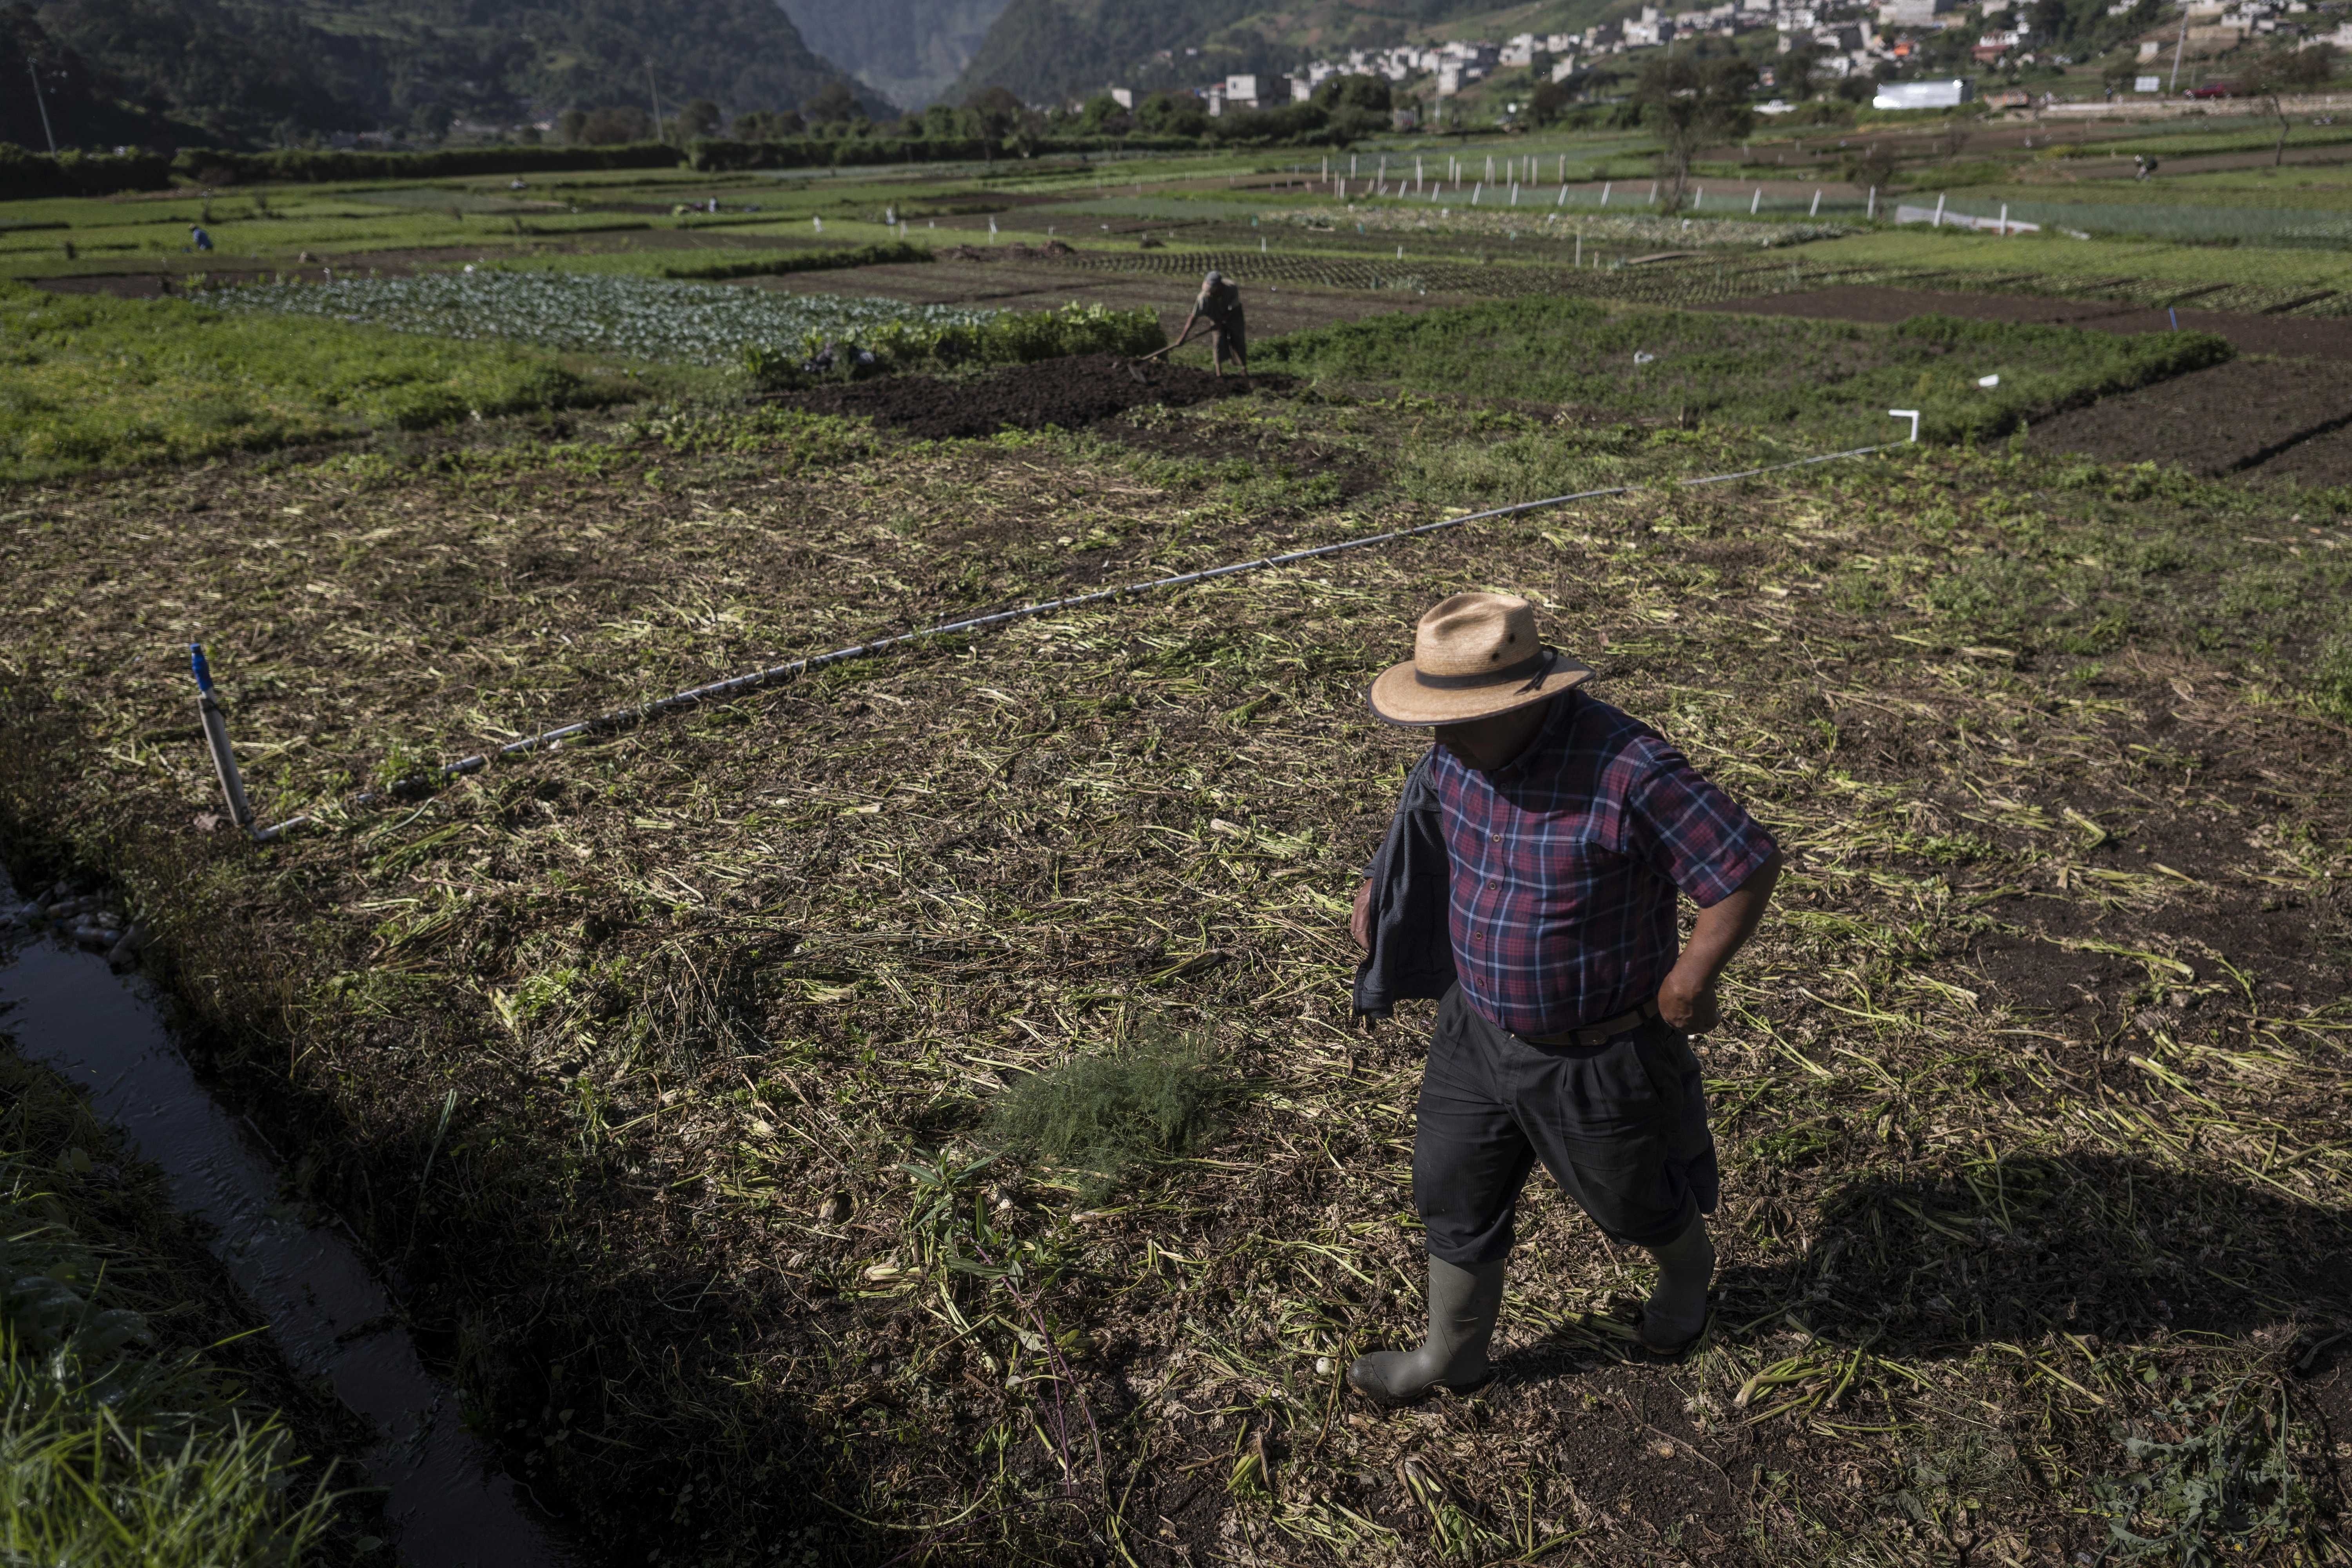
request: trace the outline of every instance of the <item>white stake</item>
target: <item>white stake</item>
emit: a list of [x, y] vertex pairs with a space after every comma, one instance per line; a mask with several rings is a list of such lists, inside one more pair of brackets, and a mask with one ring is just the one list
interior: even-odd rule
[[1757, 186], [1751, 198], [1751, 216], [1755, 216], [1760, 210], [1760, 185]]
[[1605, 207], [1609, 203], [1611, 193], [1612, 189], [1612, 183], [1605, 181], [1600, 205]]
[[1814, 193], [1809, 216], [1817, 216], [1822, 195], [1822, 190], [1818, 185]]

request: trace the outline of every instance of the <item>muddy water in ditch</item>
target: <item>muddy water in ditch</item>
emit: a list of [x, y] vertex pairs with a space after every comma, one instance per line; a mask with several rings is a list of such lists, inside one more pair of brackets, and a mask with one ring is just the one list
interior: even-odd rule
[[[387, 1489], [386, 1509], [402, 1556], [417, 1568], [552, 1568], [577, 1561], [484, 1448], [462, 1429], [456, 1392], [428, 1375], [381, 1288], [340, 1231], [309, 1224], [279, 1197], [278, 1170], [253, 1131], [210, 1100], [175, 1046], [152, 985], [110, 973], [102, 958], [22, 931], [0, 933], [0, 1024], [24, 1052], [90, 1092], [95, 1110], [122, 1130], [134, 1151], [167, 1173], [175, 1203], [213, 1227], [213, 1246], [226, 1271], [264, 1315], [282, 1354], [299, 1375], [327, 1377], [341, 1401], [370, 1422], [381, 1436], [362, 1458], [369, 1484]], [[0, 908], [15, 902], [0, 875]]]

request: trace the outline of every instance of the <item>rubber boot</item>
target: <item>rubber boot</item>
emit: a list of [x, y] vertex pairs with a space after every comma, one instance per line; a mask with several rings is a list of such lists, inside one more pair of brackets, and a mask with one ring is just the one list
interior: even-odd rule
[[1465, 1268], [1433, 1258], [1430, 1259], [1428, 1338], [1423, 1345], [1415, 1351], [1371, 1352], [1356, 1360], [1346, 1373], [1349, 1385], [1379, 1404], [1396, 1405], [1418, 1399], [1437, 1384], [1461, 1392], [1484, 1382], [1488, 1371], [1486, 1351], [1496, 1327], [1504, 1291], [1506, 1259]]
[[1678, 1237], [1662, 1247], [1649, 1249], [1658, 1263], [1659, 1280], [1644, 1306], [1638, 1331], [1643, 1344], [1655, 1354], [1676, 1355], [1688, 1349], [1703, 1332], [1707, 1320], [1707, 1291], [1715, 1268], [1716, 1255], [1702, 1215]]

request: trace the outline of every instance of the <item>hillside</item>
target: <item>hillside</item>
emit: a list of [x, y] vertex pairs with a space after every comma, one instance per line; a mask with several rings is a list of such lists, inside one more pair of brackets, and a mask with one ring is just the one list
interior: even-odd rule
[[[648, 105], [647, 61], [668, 113], [693, 98], [709, 98], [729, 113], [797, 107], [847, 72], [811, 49], [784, 11], [764, 0], [573, 0], [560, 9], [506, 0], [54, 0], [37, 8], [14, 5], [5, 13], [15, 31], [0, 28], [0, 68], [24, 79], [23, 54], [73, 55], [89, 86], [52, 110], [60, 144], [100, 144], [122, 137], [126, 115], [159, 125], [166, 118], [219, 142], [245, 145], [375, 128], [436, 135], [456, 118], [505, 125], [575, 106]], [[39, 132], [9, 92], [5, 118], [9, 138], [37, 146]], [[890, 102], [870, 90], [861, 93], [871, 114], [888, 113]]]
[[1006, 0], [875, 0], [870, 4], [853, 4], [848, 0], [784, 0], [784, 6], [810, 47], [893, 102], [910, 109], [924, 107], [944, 95], [973, 58], [988, 31], [1005, 8]]

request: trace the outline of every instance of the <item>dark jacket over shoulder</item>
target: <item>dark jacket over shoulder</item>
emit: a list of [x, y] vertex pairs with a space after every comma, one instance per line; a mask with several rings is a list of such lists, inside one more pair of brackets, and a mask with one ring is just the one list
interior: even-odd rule
[[1389, 1017], [1399, 1000], [1440, 998], [1456, 981], [1449, 926], [1450, 863], [1440, 826], [1438, 793], [1429, 778], [1430, 758], [1426, 754], [1408, 777], [1392, 821], [1368, 874], [1371, 884], [1370, 952], [1358, 963], [1352, 1000], [1357, 1013], [1375, 1017]]

